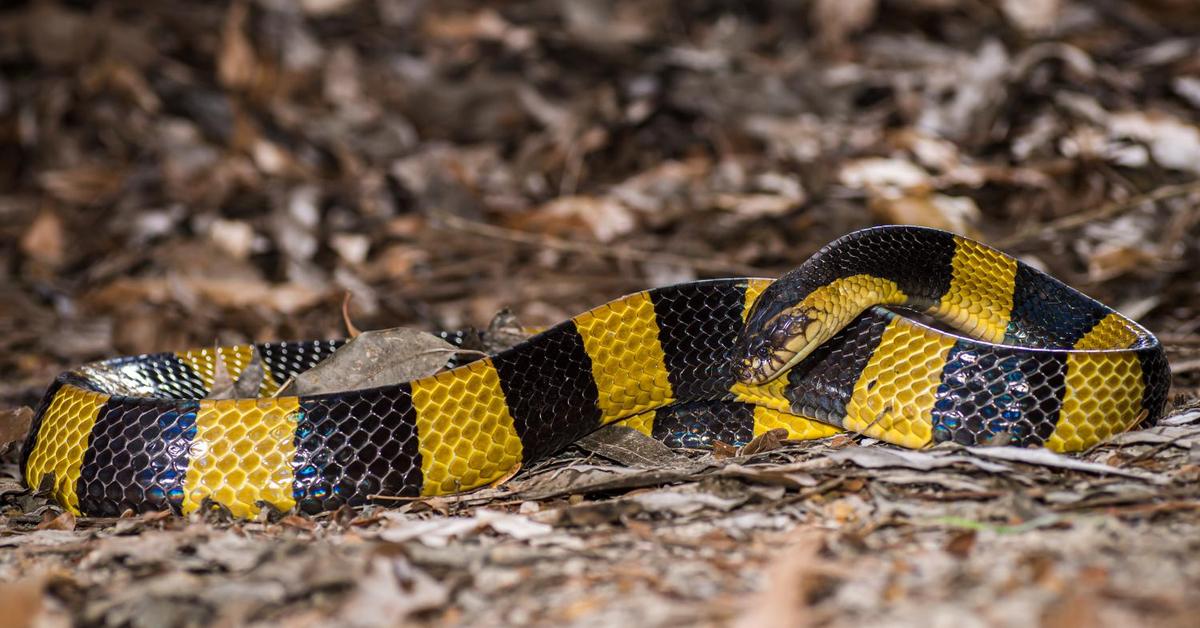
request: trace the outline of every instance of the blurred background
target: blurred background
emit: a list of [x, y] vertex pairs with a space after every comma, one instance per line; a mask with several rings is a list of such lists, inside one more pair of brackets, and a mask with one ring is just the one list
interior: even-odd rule
[[595, 0], [511, 2], [368, 0], [110, 1], [8, 0], [0, 11], [0, 405], [33, 404], [55, 373], [84, 361], [116, 355], [234, 342], [343, 336], [341, 299], [352, 293], [351, 314], [360, 328], [412, 325], [427, 329], [485, 326], [497, 310], [509, 306], [525, 324], [549, 324], [626, 292], [703, 277], [779, 274], [846, 231], [889, 221], [943, 227], [1003, 247], [1150, 325], [1169, 344], [1179, 394], [1192, 393], [1200, 363], [1197, 221], [1200, 217], [1200, 14], [1191, 0], [787, 0], [739, 1]]

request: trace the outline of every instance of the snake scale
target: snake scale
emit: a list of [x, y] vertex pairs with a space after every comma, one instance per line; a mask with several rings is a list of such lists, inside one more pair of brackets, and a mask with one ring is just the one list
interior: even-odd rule
[[[92, 515], [168, 509], [181, 513], [221, 507], [238, 517], [254, 517], [264, 508], [315, 512], [369, 503], [373, 496], [439, 495], [474, 489], [561, 449], [603, 425], [619, 422], [676, 446], [701, 447], [716, 439], [738, 445], [777, 427], [794, 439], [819, 438], [847, 430], [913, 449], [947, 441], [969, 444], [1002, 442], [1065, 451], [1083, 450], [1122, 430], [1157, 420], [1164, 406], [1171, 373], [1158, 340], [1141, 326], [1036, 269], [975, 241], [925, 227], [887, 226], [855, 232], [835, 241], [783, 278], [706, 280], [630, 294], [562, 322], [508, 350], [418, 380], [377, 388], [301, 397], [271, 397], [281, 383], [333, 353], [340, 341], [284, 342], [115, 358], [60, 375], [43, 397], [20, 463], [28, 486], [46, 487], [66, 510]], [[218, 360], [236, 378], [253, 358], [266, 371], [258, 399], [206, 400]], [[902, 314], [905, 310], [925, 313], [935, 323]]]

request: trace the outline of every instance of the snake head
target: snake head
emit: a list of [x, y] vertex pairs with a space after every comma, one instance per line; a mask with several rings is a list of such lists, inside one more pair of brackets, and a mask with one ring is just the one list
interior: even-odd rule
[[810, 353], [824, 339], [817, 336], [818, 313], [810, 308], [798, 306], [782, 310], [759, 324], [752, 316], [739, 335], [733, 373], [739, 381], [748, 384], [761, 384], [771, 381]]

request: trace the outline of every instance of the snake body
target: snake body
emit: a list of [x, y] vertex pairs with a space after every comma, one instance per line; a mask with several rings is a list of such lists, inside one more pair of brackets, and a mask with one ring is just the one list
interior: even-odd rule
[[[619, 422], [676, 446], [702, 446], [716, 439], [738, 445], [777, 427], [799, 440], [850, 430], [905, 447], [923, 447], [946, 441], [968, 444], [1001, 442], [1070, 451], [1088, 448], [1115, 433], [1157, 419], [1163, 410], [1171, 373], [1156, 337], [1127, 318], [1024, 263], [969, 239], [921, 227], [879, 227], [845, 235], [779, 281], [743, 278], [700, 281], [628, 295], [562, 322], [513, 348], [419, 380], [370, 389], [300, 397], [271, 397], [281, 383], [333, 353], [340, 341], [272, 343], [124, 357], [87, 365], [57, 377], [36, 413], [20, 464], [29, 487], [46, 487], [68, 511], [93, 515], [168, 509], [187, 514], [203, 507], [225, 508], [237, 517], [253, 517], [263, 508], [315, 512], [368, 503], [373, 496], [441, 495], [477, 488], [560, 450], [603, 425]], [[206, 400], [218, 361], [236, 378], [254, 358], [265, 371], [259, 399]], [[922, 311], [967, 335], [959, 335], [899, 313], [884, 304]]]

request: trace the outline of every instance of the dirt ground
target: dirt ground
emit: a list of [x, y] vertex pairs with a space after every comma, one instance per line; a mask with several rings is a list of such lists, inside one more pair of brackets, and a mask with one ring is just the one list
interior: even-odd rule
[[[1200, 322], [1200, 15], [1189, 0], [889, 0], [428, 2], [421, 0], [239, 0], [235, 2], [28, 0], [0, 7], [0, 499], [0, 626], [384, 625], [1083, 626], [1194, 626], [1200, 613]], [[743, 456], [666, 449], [629, 431], [607, 430], [493, 488], [457, 497], [405, 500], [315, 517], [290, 514], [234, 523], [216, 514], [76, 518], [21, 485], [16, 460], [28, 412], [57, 373], [92, 359], [224, 343], [345, 336], [343, 297], [358, 328], [484, 326], [504, 307], [526, 325], [547, 325], [627, 292], [705, 277], [781, 274], [841, 233], [882, 222], [946, 228], [1003, 248], [1144, 323], [1164, 341], [1175, 374], [1168, 419], [1074, 457], [1009, 448], [903, 450], [846, 434]]]

